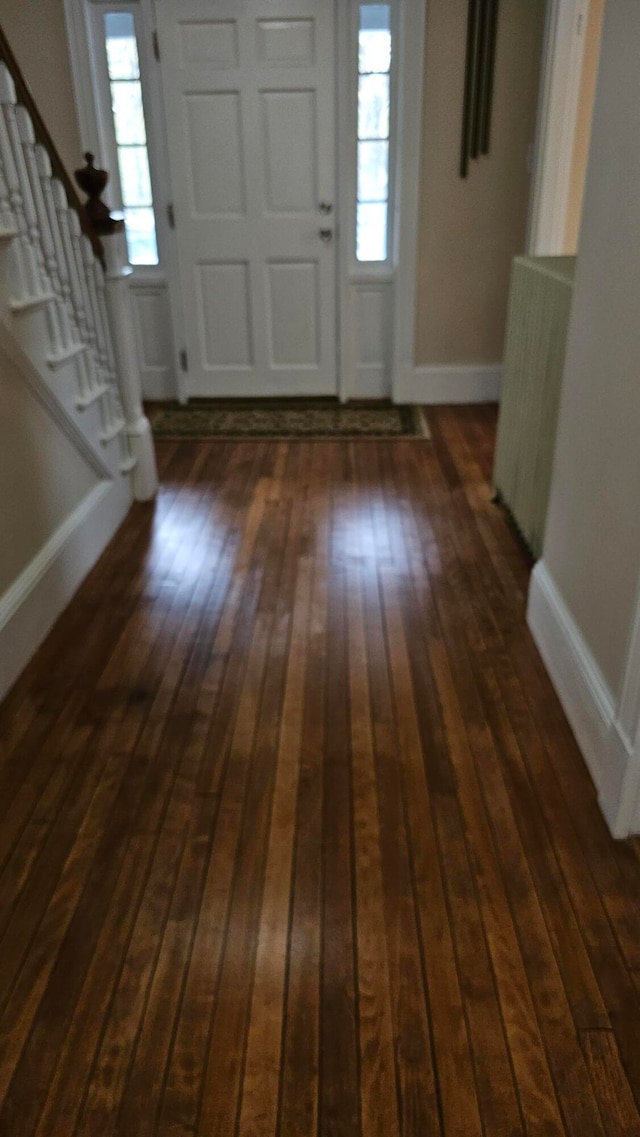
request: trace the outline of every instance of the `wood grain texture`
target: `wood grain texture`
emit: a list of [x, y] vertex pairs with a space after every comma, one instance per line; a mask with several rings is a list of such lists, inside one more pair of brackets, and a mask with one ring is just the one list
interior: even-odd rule
[[528, 1137], [640, 1135], [640, 842], [613, 843], [599, 812], [592, 784], [524, 623], [529, 563], [489, 490], [496, 413], [490, 407], [429, 410], [432, 442], [163, 443], [158, 447], [162, 489], [156, 504], [137, 506], [0, 709], [0, 1137]]

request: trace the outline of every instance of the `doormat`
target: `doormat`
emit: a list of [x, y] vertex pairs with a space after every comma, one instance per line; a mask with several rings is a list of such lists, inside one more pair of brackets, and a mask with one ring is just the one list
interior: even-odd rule
[[396, 406], [387, 403], [349, 404], [298, 401], [292, 402], [257, 403], [252, 401], [226, 402], [193, 399], [187, 406], [176, 404], [157, 404], [148, 411], [155, 438], [171, 440], [189, 439], [198, 440], [222, 439], [231, 440], [253, 438], [268, 440], [341, 440], [428, 439], [429, 433], [422, 410], [416, 406]]

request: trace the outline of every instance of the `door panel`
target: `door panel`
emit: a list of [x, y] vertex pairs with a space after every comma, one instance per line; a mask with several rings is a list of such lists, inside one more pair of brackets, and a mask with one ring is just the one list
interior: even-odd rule
[[189, 359], [188, 394], [213, 396], [334, 394], [336, 390], [335, 239], [333, 217], [321, 214], [320, 202], [334, 202], [334, 0], [157, 0], [162, 72], [175, 209], [177, 243]]

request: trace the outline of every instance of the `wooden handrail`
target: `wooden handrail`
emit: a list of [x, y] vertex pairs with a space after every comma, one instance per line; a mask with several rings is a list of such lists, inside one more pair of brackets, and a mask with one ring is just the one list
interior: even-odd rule
[[78, 213], [82, 230], [91, 242], [96, 257], [104, 264], [104, 252], [102, 243], [89, 218], [74, 183], [61, 158], [51, 135], [45, 123], [1, 24], [0, 25], [0, 59], [7, 67], [15, 85], [18, 102], [24, 106], [29, 113], [37, 140], [47, 151], [54, 176], [64, 185], [69, 205]]

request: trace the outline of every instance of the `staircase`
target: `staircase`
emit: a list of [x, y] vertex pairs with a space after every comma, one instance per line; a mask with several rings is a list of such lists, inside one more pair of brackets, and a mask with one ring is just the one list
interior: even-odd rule
[[0, 698], [8, 689], [124, 518], [134, 498], [150, 499], [156, 490], [155, 464], [149, 424], [142, 409], [128, 288], [128, 268], [122, 222], [102, 241], [93, 231], [5, 41], [0, 35], [0, 145], [0, 498], [4, 499], [0, 511]]

